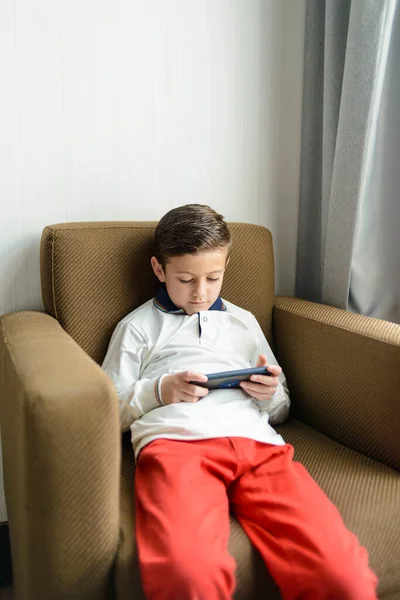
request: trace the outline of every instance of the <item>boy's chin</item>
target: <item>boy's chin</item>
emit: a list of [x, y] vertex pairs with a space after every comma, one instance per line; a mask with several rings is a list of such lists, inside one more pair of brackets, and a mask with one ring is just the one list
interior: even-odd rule
[[209, 309], [210, 305], [209, 303], [203, 303], [199, 304], [189, 304], [184, 308], [185, 312], [189, 315], [192, 315], [197, 313], [201, 311], [204, 311]]

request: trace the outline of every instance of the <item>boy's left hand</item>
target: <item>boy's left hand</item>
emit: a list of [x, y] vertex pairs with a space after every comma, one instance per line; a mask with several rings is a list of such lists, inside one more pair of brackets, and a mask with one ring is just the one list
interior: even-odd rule
[[278, 377], [282, 370], [278, 365], [268, 365], [266, 355], [260, 355], [256, 366], [261, 367], [266, 366], [273, 376], [259, 375], [253, 375], [250, 377], [250, 381], [242, 381], [239, 386], [247, 393], [254, 398], [258, 400], [270, 400], [277, 388], [279, 382]]

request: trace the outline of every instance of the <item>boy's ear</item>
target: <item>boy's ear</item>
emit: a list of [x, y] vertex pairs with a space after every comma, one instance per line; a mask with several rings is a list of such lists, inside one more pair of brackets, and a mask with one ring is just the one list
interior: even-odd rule
[[160, 264], [155, 256], [151, 257], [151, 265], [154, 273], [159, 280], [161, 282], [165, 282], [165, 275], [164, 270], [161, 264]]

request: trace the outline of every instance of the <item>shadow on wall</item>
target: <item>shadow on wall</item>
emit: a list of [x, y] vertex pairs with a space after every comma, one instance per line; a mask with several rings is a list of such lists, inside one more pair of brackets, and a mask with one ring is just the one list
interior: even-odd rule
[[40, 234], [37, 237], [22, 241], [14, 241], [13, 245], [4, 249], [4, 253], [1, 258], [2, 262], [2, 285], [0, 291], [0, 314], [25, 310], [44, 310], [41, 298], [40, 271]]

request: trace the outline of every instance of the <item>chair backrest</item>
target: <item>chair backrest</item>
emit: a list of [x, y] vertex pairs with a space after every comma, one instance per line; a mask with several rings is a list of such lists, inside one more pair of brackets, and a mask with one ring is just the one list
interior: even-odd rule
[[[101, 363], [105, 355], [111, 335], [118, 321], [131, 311], [155, 295], [158, 287], [158, 281], [151, 270], [150, 259], [153, 253], [153, 235], [156, 222], [86, 222], [51, 225], [44, 229], [41, 242], [41, 279], [44, 307], [94, 360]], [[267, 337], [271, 341], [271, 326], [274, 291], [274, 267], [272, 238], [270, 232], [262, 226], [234, 223], [230, 225], [233, 239], [233, 249], [231, 261], [227, 270], [221, 296], [226, 299], [252, 312], [257, 318]]]

